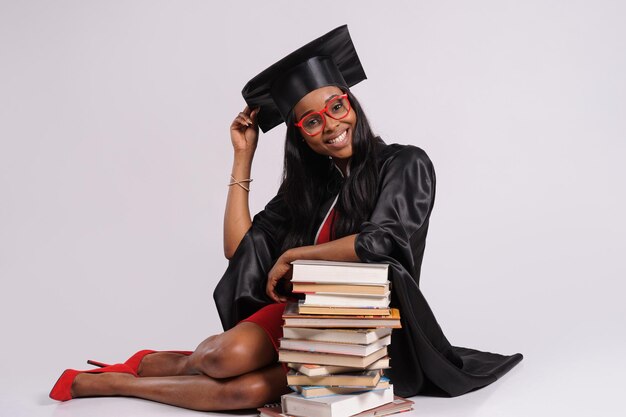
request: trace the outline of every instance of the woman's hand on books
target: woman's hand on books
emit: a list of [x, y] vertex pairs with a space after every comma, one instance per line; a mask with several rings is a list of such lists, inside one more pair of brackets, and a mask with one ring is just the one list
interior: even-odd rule
[[291, 262], [292, 260], [286, 251], [284, 254], [280, 256], [270, 271], [268, 275], [266, 290], [267, 295], [273, 300], [278, 303], [282, 303], [287, 302], [287, 297], [276, 292], [276, 288], [281, 279], [289, 281], [291, 280], [292, 268]]
[[283, 253], [278, 259], [268, 274], [266, 289], [267, 296], [276, 302], [287, 302], [287, 297], [281, 295], [276, 292], [276, 288], [282, 278], [291, 286], [292, 268], [291, 262], [299, 259], [340, 261], [353, 262], [360, 262], [355, 250], [355, 241], [357, 234], [353, 234], [328, 242], [315, 245], [304, 246], [292, 248]]

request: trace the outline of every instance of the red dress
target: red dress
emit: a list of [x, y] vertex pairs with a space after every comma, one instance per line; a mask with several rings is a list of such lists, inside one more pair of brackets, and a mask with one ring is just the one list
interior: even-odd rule
[[[277, 352], [279, 345], [279, 339], [283, 337], [283, 331], [282, 327], [283, 323], [282, 316], [287, 303], [274, 303], [264, 307], [241, 322], [251, 322], [256, 324], [264, 330], [270, 339]], [[330, 238], [331, 226], [336, 216], [334, 206], [332, 206], [327, 216], [318, 232], [316, 239], [315, 244], [325, 243], [331, 240]]]

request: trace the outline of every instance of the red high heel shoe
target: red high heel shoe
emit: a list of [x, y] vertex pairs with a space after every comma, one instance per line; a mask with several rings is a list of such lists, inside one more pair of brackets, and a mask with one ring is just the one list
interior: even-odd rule
[[71, 388], [76, 376], [82, 373], [105, 373], [112, 372], [133, 374], [136, 378], [137, 374], [130, 367], [124, 364], [114, 364], [116, 365], [107, 366], [97, 369], [82, 371], [71, 369], [65, 370], [54, 385], [49, 395], [53, 399], [59, 401], [67, 401], [73, 398], [71, 394]]
[[[149, 354], [161, 352], [174, 353], [190, 356], [194, 351], [165, 351], [145, 350], [141, 350], [136, 353], [129, 358], [124, 364], [131, 368], [136, 374], [140, 364], [144, 357]], [[88, 360], [87, 363], [95, 366], [102, 367], [106, 367], [111, 365], [100, 362], [92, 360]]]

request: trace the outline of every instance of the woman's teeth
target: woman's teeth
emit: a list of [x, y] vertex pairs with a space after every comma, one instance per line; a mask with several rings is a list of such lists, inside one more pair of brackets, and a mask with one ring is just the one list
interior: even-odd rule
[[343, 140], [344, 140], [347, 134], [347, 130], [335, 138], [328, 141], [329, 144], [334, 144]]

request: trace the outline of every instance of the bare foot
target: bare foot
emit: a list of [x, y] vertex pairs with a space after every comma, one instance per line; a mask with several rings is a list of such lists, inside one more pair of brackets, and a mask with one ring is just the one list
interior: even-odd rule
[[71, 387], [71, 394], [73, 398], [78, 397], [103, 396], [116, 396], [120, 386], [125, 384], [130, 380], [135, 378], [135, 376], [131, 374], [115, 372], [109, 372], [107, 373], [82, 373], [76, 376]]

